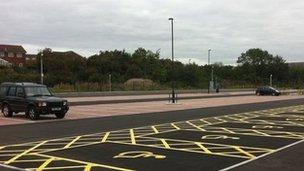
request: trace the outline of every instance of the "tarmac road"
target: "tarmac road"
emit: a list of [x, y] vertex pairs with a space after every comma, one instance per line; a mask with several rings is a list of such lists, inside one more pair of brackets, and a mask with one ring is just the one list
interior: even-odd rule
[[[304, 99], [287, 100], [249, 104], [176, 111], [145, 114], [73, 120], [4, 126], [0, 126], [0, 161], [8, 165], [20, 168], [27, 168], [73, 170], [186, 170], [218, 170], [228, 168], [239, 170], [293, 170], [304, 170], [304, 165], [300, 162], [303, 154], [304, 124], [304, 106], [298, 106], [303, 105]], [[234, 168], [240, 162], [245, 164]], [[283, 148], [292, 144], [295, 145], [285, 149]]]

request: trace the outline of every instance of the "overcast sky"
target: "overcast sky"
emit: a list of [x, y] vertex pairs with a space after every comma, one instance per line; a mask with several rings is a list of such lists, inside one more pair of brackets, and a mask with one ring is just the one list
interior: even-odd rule
[[0, 0], [0, 44], [22, 44], [29, 53], [37, 53], [38, 49], [49, 47], [55, 50], [73, 50], [83, 55], [88, 56], [95, 54], [100, 50], [126, 49], [129, 53], [140, 47], [156, 51], [161, 48], [161, 57], [166, 58], [171, 57], [170, 36], [170, 26], [169, 17], [174, 17], [175, 49], [175, 54], [177, 59], [184, 62], [193, 61], [200, 64], [206, 63], [208, 49], [212, 48], [212, 62], [222, 62], [226, 64], [234, 64], [240, 54], [250, 48], [258, 47], [267, 50], [273, 54], [282, 56], [289, 61], [304, 61], [304, 11], [304, 0], [299, 0]]

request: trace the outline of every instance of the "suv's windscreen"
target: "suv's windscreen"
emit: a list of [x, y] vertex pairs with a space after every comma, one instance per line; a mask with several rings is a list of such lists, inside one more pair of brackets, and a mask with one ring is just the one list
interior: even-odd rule
[[25, 91], [27, 96], [51, 96], [51, 94], [47, 88], [43, 86], [35, 86], [31, 87], [25, 87]]
[[271, 87], [268, 88], [272, 91], [277, 91], [275, 88]]

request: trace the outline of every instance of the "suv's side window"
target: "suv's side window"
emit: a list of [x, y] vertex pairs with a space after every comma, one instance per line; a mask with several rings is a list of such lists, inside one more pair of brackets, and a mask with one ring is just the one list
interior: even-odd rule
[[8, 94], [8, 96], [16, 96], [16, 87], [10, 87]]
[[7, 91], [7, 87], [5, 86], [1, 86], [0, 89], [0, 96], [6, 96]]
[[20, 93], [23, 94], [24, 94], [23, 88], [21, 87], [17, 87], [17, 90], [16, 95], [17, 97]]

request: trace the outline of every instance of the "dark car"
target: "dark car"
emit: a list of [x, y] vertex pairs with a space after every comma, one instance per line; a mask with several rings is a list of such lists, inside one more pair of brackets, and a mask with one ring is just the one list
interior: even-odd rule
[[45, 85], [38, 84], [32, 83], [2, 83], [0, 86], [0, 108], [2, 112], [5, 117], [12, 117], [14, 113], [24, 112], [30, 119], [34, 120], [38, 119], [40, 115], [55, 114], [57, 118], [64, 118], [69, 109], [67, 100], [62, 99], [54, 96]]
[[281, 95], [281, 92], [278, 90], [272, 87], [268, 86], [263, 86], [265, 87], [261, 87], [257, 88], [256, 92], [254, 93], [257, 95], [270, 95], [277, 96]]

